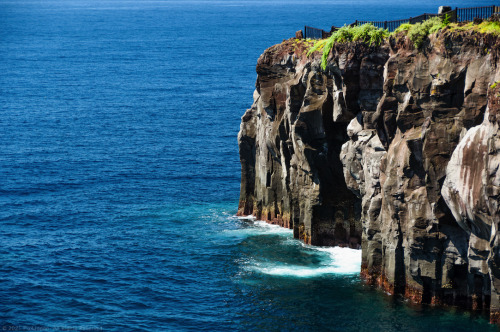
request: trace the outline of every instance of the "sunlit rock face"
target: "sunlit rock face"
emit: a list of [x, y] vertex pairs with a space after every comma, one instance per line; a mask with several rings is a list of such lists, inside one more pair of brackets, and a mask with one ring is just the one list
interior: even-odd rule
[[468, 261], [468, 272], [474, 275], [473, 291], [475, 296], [473, 305], [481, 305], [481, 301], [486, 302], [491, 294], [491, 320], [498, 323], [500, 319], [500, 283], [498, 274], [500, 265], [498, 231], [499, 223], [500, 163], [500, 138], [499, 134], [500, 110], [500, 87], [489, 88], [488, 95], [488, 102], [483, 121], [480, 125], [471, 128], [467, 131], [454, 151], [447, 167], [446, 176], [442, 190], [442, 194], [456, 221], [469, 236], [467, 257]]
[[293, 229], [295, 237], [311, 244], [362, 247], [362, 275], [367, 281], [420, 303], [459, 305], [463, 307], [491, 312], [491, 321], [498, 321], [500, 309], [500, 263], [497, 234], [498, 225], [499, 175], [498, 138], [499, 88], [489, 88], [500, 79], [498, 41], [496, 37], [467, 33], [453, 34], [447, 32], [431, 36], [422, 49], [416, 50], [403, 35], [377, 47], [355, 43], [334, 46], [325, 70], [321, 69], [319, 52], [307, 57], [305, 44], [292, 39], [271, 47], [262, 54], [257, 65], [258, 75], [253, 105], [242, 118], [239, 140], [242, 175], [239, 215], [249, 215]]

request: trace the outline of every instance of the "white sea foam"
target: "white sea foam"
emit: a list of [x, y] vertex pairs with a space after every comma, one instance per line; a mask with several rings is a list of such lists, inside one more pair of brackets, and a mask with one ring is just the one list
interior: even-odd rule
[[240, 220], [248, 220], [252, 221], [256, 220], [256, 217], [252, 215], [249, 215], [245, 216], [235, 216]]
[[350, 274], [359, 273], [361, 269], [361, 250], [348, 248], [334, 247], [316, 247], [310, 246], [309, 249], [316, 250], [327, 253], [329, 255], [333, 265], [336, 267], [337, 271], [336, 273], [345, 274]]
[[278, 225], [269, 224], [264, 221], [258, 220], [249, 221], [246, 225], [248, 227], [237, 228], [239, 229], [225, 230], [223, 233], [227, 235], [241, 237], [256, 235], [276, 235], [291, 236], [293, 232], [292, 230], [282, 227]]
[[322, 252], [325, 254], [324, 259], [320, 266], [311, 266], [271, 263], [258, 263], [254, 262], [248, 269], [269, 275], [299, 277], [304, 278], [313, 277], [330, 274], [345, 275], [356, 274], [360, 272], [361, 258], [361, 251], [349, 248], [331, 247], [322, 247], [304, 246], [309, 250], [314, 250]]
[[291, 246], [299, 246], [301, 250], [311, 253], [312, 252], [320, 258], [320, 264], [308, 265], [288, 264], [277, 262], [259, 262], [258, 256], [244, 263], [244, 269], [270, 275], [306, 278], [330, 274], [343, 275], [357, 274], [360, 272], [361, 260], [361, 250], [337, 247], [319, 247], [307, 245], [300, 241], [292, 238], [293, 231], [289, 229], [276, 225], [270, 224], [260, 220], [252, 220], [252, 216], [242, 217], [233, 217], [248, 220], [247, 227], [224, 231], [227, 236], [242, 238], [257, 235], [284, 235], [287, 239], [280, 245]]
[[266, 232], [273, 232], [292, 234], [293, 230], [273, 224], [270, 224], [264, 221], [258, 220], [257, 220], [253, 222], [254, 227]]
[[264, 274], [280, 276], [303, 277], [301, 278], [313, 277], [328, 274], [345, 274], [341, 269], [333, 266], [329, 267], [311, 267], [303, 266], [294, 265], [290, 266], [284, 266], [254, 267], [254, 270]]

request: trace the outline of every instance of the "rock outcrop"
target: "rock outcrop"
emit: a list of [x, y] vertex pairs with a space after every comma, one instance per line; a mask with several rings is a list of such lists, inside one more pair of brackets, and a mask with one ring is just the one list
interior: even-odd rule
[[469, 273], [473, 274], [472, 287], [473, 307], [479, 307], [490, 302], [491, 320], [500, 323], [500, 258], [498, 232], [500, 213], [499, 199], [500, 195], [500, 134], [499, 130], [500, 116], [500, 87], [490, 88], [487, 107], [483, 122], [479, 125], [468, 130], [454, 151], [447, 167], [446, 176], [442, 189], [442, 194], [456, 221], [467, 234], [468, 240], [467, 256]]
[[254, 103], [242, 118], [239, 140], [242, 174], [239, 215], [249, 215], [293, 229], [295, 237], [313, 245], [336, 245], [362, 249], [362, 276], [370, 283], [420, 303], [457, 305], [490, 313], [491, 322], [500, 322], [500, 251], [498, 238], [500, 179], [500, 133], [500, 88], [490, 88], [499, 78], [499, 39], [489, 35], [467, 32], [453, 33], [446, 30], [430, 37], [422, 49], [416, 50], [403, 35], [377, 47], [371, 47], [361, 43], [337, 45], [331, 51], [326, 69], [321, 69], [319, 52], [306, 57], [307, 42], [292, 39], [267, 49], [258, 60]]

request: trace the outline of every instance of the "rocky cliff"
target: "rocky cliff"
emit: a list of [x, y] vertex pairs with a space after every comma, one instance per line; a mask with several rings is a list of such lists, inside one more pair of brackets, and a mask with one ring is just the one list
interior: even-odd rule
[[500, 241], [498, 237], [500, 186], [500, 87], [493, 83], [500, 80], [499, 53], [500, 38], [479, 33], [443, 31], [431, 36], [418, 51], [405, 36], [392, 37], [383, 45], [374, 48], [362, 43], [336, 44], [329, 55], [327, 69], [321, 69], [319, 52], [306, 57], [307, 41], [291, 39], [267, 49], [258, 60], [256, 88], [252, 107], [243, 115], [239, 137], [242, 181], [238, 215], [249, 215], [293, 229], [295, 237], [314, 245], [336, 245], [362, 249], [362, 275], [367, 282], [420, 303], [457, 305], [490, 313], [491, 322], [500, 322]]

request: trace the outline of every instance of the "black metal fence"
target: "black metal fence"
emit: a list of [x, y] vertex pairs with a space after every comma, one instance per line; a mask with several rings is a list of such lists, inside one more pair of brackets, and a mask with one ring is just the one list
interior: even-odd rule
[[311, 27], [307, 26], [305, 26], [303, 32], [303, 38], [318, 39], [324, 38], [324, 36], [326, 33], [324, 30]]
[[[487, 19], [496, 13], [500, 13], [500, 6], [491, 6], [459, 8], [458, 7], [453, 10], [443, 13], [442, 15], [448, 15], [450, 22], [465, 22], [472, 21], [476, 18]], [[393, 20], [389, 21], [363, 21], [357, 20], [350, 25], [362, 25], [368, 23], [370, 23], [379, 28], [387, 29], [388, 31], [392, 32], [402, 24], [407, 23], [413, 24], [422, 22], [438, 15], [436, 14], [424, 13], [424, 14], [406, 19]], [[303, 32], [303, 38], [319, 39], [324, 38], [329, 35], [325, 30], [305, 26]]]
[[426, 13], [415, 17], [411, 17], [407, 19], [394, 20], [390, 21], [355, 21], [354, 25], [362, 25], [368, 23], [370, 23], [379, 28], [386, 29], [387, 29], [392, 32], [393, 31], [402, 24], [407, 23], [415, 24], [416, 23], [422, 22], [432, 17], [438, 16], [438, 14], [432, 14]]
[[394, 20], [390, 21], [355, 21], [354, 25], [362, 25], [368, 23], [372, 24], [378, 28], [387, 29], [392, 32], [393, 31], [402, 24], [407, 23], [415, 24], [416, 23], [422, 22], [432, 17], [438, 16], [438, 14], [433, 14], [425, 13], [416, 17], [411, 17], [407, 19]]
[[463, 22], [472, 21], [476, 18], [486, 19], [492, 16], [493, 14], [498, 12], [499, 7], [493, 6], [485, 6], [483, 7], [458, 8], [455, 9], [458, 22]]

